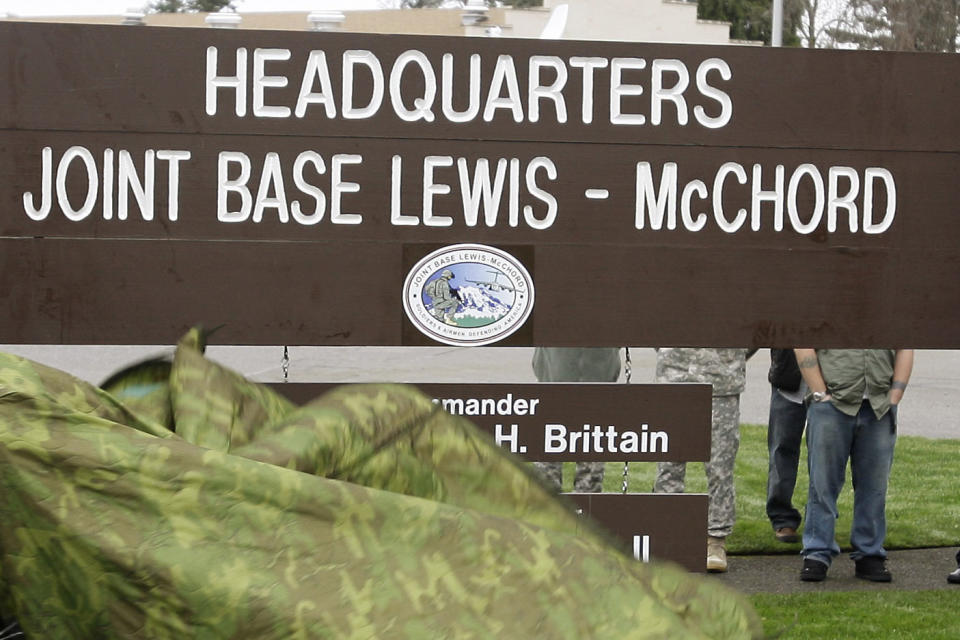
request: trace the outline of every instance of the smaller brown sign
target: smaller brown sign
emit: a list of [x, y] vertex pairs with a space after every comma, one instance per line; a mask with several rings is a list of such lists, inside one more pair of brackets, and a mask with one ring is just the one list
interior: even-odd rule
[[[500, 446], [533, 461], [707, 461], [710, 453], [711, 393], [709, 384], [621, 384], [599, 383], [481, 384], [426, 383], [416, 385], [450, 413], [466, 417], [491, 435]], [[582, 515], [595, 520], [643, 561], [669, 561], [695, 572], [705, 571], [705, 545], [708, 497], [703, 494], [667, 494], [565, 493]], [[327, 383], [274, 383], [272, 387], [295, 402], [307, 402], [336, 385]]]
[[[672, 461], [685, 462], [710, 460], [711, 393], [709, 385], [613, 384], [607, 383], [473, 384], [430, 383], [416, 385], [450, 413], [466, 417], [492, 436], [499, 445], [531, 461]], [[303, 402], [315, 397], [334, 384], [287, 383], [274, 385], [275, 389], [295, 401]]]
[[626, 543], [636, 559], [646, 562], [667, 561], [675, 563], [690, 571], [705, 572], [706, 534], [708, 499], [707, 494], [626, 494], [604, 493], [572, 493], [565, 495], [573, 501], [585, 516], [593, 518], [612, 534]]

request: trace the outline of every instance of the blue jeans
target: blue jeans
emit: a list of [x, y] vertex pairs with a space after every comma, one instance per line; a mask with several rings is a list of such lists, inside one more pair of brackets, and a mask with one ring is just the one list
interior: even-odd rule
[[801, 522], [801, 513], [791, 504], [796, 482], [803, 434], [807, 411], [805, 405], [790, 401], [772, 387], [769, 416], [767, 440], [769, 457], [766, 512], [774, 530], [786, 527], [798, 529]]
[[868, 556], [887, 557], [883, 545], [886, 531], [885, 502], [896, 437], [896, 406], [892, 407], [882, 418], [877, 419], [868, 401], [863, 401], [857, 416], [849, 416], [836, 409], [830, 402], [812, 403], [808, 409], [807, 439], [810, 482], [803, 537], [802, 556], [828, 564], [841, 552], [835, 540], [835, 525], [838, 514], [837, 501], [845, 480], [846, 463], [849, 458], [854, 492], [854, 509], [850, 540], [853, 550], [850, 557], [855, 560]]

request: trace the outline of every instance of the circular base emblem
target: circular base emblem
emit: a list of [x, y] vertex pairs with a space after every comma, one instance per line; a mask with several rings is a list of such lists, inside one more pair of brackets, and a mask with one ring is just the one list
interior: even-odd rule
[[474, 244], [457, 244], [435, 251], [421, 259], [406, 276], [403, 291], [403, 305], [408, 318], [422, 333], [441, 343], [457, 346], [482, 346], [502, 340], [521, 327], [533, 310], [534, 290], [532, 279], [523, 264], [509, 254], [497, 248]]

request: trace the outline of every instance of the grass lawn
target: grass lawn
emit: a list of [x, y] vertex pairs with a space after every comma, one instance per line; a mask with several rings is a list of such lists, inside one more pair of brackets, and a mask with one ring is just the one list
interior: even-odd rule
[[[960, 589], [940, 591], [888, 591], [824, 592], [781, 595], [759, 594], [749, 597], [763, 621], [766, 633], [789, 640], [851, 640], [904, 639], [945, 640], [960, 637], [955, 619]], [[938, 440], [907, 436], [898, 439], [888, 493], [886, 549], [901, 549], [960, 545], [960, 440]], [[799, 553], [801, 544], [787, 545], [775, 541], [765, 513], [767, 464], [766, 426], [743, 425], [735, 472], [737, 520], [733, 534], [728, 539], [728, 550], [733, 554]], [[651, 492], [656, 468], [654, 463], [631, 463], [628, 468], [628, 492]], [[849, 480], [840, 498], [837, 540], [844, 552], [848, 550], [852, 508], [852, 491]], [[609, 463], [605, 470], [604, 491], [621, 492], [624, 463]], [[794, 504], [803, 514], [807, 491], [806, 452], [803, 448]], [[688, 464], [687, 491], [706, 492], [706, 482], [702, 463]], [[574, 470], [572, 463], [565, 465], [564, 476], [569, 492]]]
[[[938, 440], [904, 435], [898, 439], [888, 493], [886, 549], [894, 549], [960, 545], [960, 467], [960, 440]], [[735, 472], [737, 520], [733, 534], [728, 539], [728, 551], [733, 554], [799, 553], [800, 544], [788, 545], [775, 541], [765, 512], [767, 465], [766, 426], [743, 425]], [[650, 492], [652, 488], [656, 467], [655, 463], [631, 463], [628, 468], [628, 492]], [[840, 498], [837, 539], [842, 549], [847, 550], [852, 511], [852, 492], [849, 479]], [[621, 492], [624, 463], [607, 463], [603, 489], [608, 492]], [[794, 504], [803, 514], [807, 492], [806, 451], [803, 447]], [[687, 491], [706, 492], [706, 481], [702, 463], [690, 463], [687, 470]], [[565, 490], [571, 490], [574, 463], [567, 463], [564, 470]]]
[[889, 592], [826, 592], [785, 595], [764, 594], [751, 596], [751, 600], [763, 621], [765, 633], [772, 636], [781, 632], [784, 640], [861, 640], [896, 639], [951, 640], [958, 637], [955, 616], [959, 594], [955, 591], [893, 591]]

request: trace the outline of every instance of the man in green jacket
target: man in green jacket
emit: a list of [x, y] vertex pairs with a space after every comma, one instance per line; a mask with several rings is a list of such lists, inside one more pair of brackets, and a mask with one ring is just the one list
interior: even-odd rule
[[795, 349], [798, 365], [810, 390], [807, 420], [809, 491], [803, 536], [801, 581], [823, 581], [832, 560], [841, 552], [834, 536], [837, 514], [837, 501], [844, 483], [846, 466], [849, 459], [854, 490], [854, 512], [850, 538], [856, 578], [888, 583], [893, 578], [886, 567], [886, 552], [883, 546], [886, 531], [885, 502], [896, 437], [897, 408], [909, 380], [913, 363], [913, 350], [855, 349]]

